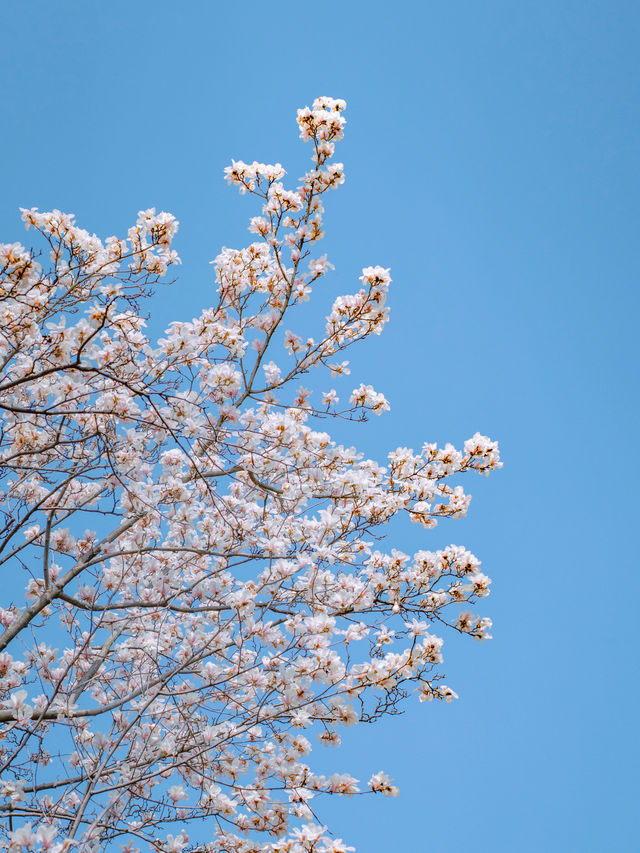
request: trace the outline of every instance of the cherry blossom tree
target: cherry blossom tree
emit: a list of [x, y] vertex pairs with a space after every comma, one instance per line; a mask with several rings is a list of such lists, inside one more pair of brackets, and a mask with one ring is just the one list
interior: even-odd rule
[[[215, 261], [216, 303], [191, 321], [174, 321], [157, 343], [147, 338], [143, 310], [156, 282], [179, 260], [171, 245], [179, 225], [170, 214], [144, 210], [125, 238], [98, 239], [77, 226], [69, 214], [23, 210], [23, 221], [44, 240], [46, 256], [15, 243], [0, 246], [0, 411], [0, 556], [6, 579], [0, 610], [0, 736], [2, 845], [12, 851], [195, 850], [217, 853], [338, 853], [349, 849], [320, 822], [322, 795], [397, 794], [385, 772], [375, 772], [364, 785], [347, 773], [318, 774], [309, 757], [313, 744], [338, 745], [341, 728], [396, 712], [406, 697], [451, 701], [457, 695], [442, 682], [442, 632], [448, 628], [483, 641], [492, 623], [466, 608], [488, 594], [490, 581], [471, 552], [457, 546], [411, 553], [382, 548], [387, 523], [402, 515], [425, 528], [465, 515], [471, 498], [450, 478], [471, 471], [487, 474], [501, 465], [496, 443], [476, 433], [459, 451], [451, 445], [393, 449], [383, 464], [333, 440], [325, 428], [331, 419], [361, 420], [389, 409], [385, 396], [366, 383], [342, 393], [349, 372], [344, 353], [355, 343], [383, 331], [390, 270], [366, 266], [355, 293], [337, 298], [314, 339], [296, 334], [296, 305], [311, 299], [331, 264], [313, 251], [323, 235], [323, 196], [344, 181], [343, 165], [332, 158], [344, 126], [344, 101], [324, 97], [298, 112], [300, 135], [312, 148], [312, 166], [295, 190], [285, 188], [283, 166], [235, 162], [225, 170], [228, 183], [260, 200], [260, 215], [250, 219], [256, 241], [241, 250], [223, 249]], [[316, 395], [298, 383], [315, 370]]]

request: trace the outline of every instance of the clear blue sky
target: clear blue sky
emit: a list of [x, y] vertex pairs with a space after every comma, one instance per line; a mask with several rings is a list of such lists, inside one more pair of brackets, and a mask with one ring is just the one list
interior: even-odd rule
[[612, 851], [638, 849], [637, 511], [637, 355], [639, 78], [640, 6], [630, 0], [477, 0], [366, 2], [206, 2], [4, 2], [2, 12], [1, 240], [24, 239], [17, 208], [25, 205], [74, 211], [81, 225], [104, 236], [125, 231], [142, 206], [170, 210], [182, 221], [178, 247], [184, 261], [178, 284], [157, 296], [155, 324], [193, 315], [212, 298], [210, 261], [222, 245], [244, 245], [253, 204], [224, 185], [221, 171], [231, 157], [283, 162], [293, 181], [306, 167], [308, 151], [297, 139], [294, 110], [322, 94], [347, 99], [349, 124], [342, 152], [348, 183], [328, 199], [326, 247], [336, 267], [329, 287], [349, 293], [363, 264], [381, 264], [393, 268], [392, 320], [387, 331], [354, 357], [353, 378], [373, 383], [391, 398], [393, 412], [350, 437], [379, 458], [387, 448], [430, 440], [460, 442], [477, 430], [500, 439], [505, 467], [491, 478], [467, 483], [474, 496], [469, 517], [427, 534], [404, 530], [393, 543], [406, 549], [464, 543], [478, 554], [495, 583], [482, 611], [494, 618], [494, 640], [487, 644], [446, 642], [447, 680], [462, 697], [454, 706], [411, 705], [406, 714], [379, 728], [359, 727], [343, 750], [320, 754], [323, 761], [361, 776], [384, 767], [401, 787], [400, 799], [328, 802], [322, 815], [362, 853], [447, 851]]

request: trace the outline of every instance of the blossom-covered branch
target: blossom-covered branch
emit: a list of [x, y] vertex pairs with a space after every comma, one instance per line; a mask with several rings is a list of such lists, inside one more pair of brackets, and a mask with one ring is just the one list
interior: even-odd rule
[[[433, 631], [449, 628], [481, 640], [489, 637], [490, 620], [467, 609], [488, 594], [490, 581], [473, 555], [459, 546], [409, 553], [380, 547], [387, 523], [400, 515], [427, 528], [467, 513], [470, 497], [450, 478], [473, 471], [486, 474], [500, 466], [497, 444], [477, 433], [459, 451], [451, 445], [393, 449], [383, 464], [337, 442], [322, 428], [328, 417], [358, 420], [390, 408], [384, 395], [365, 382], [345, 391], [323, 384], [349, 381], [344, 352], [359, 341], [381, 332], [388, 318], [389, 269], [368, 265], [354, 294], [337, 298], [314, 339], [295, 333], [295, 306], [311, 299], [332, 265], [314, 250], [323, 233], [324, 195], [344, 182], [344, 167], [332, 158], [345, 126], [344, 101], [321, 97], [297, 114], [300, 136], [312, 146], [312, 166], [295, 189], [285, 188], [283, 166], [236, 161], [225, 171], [229, 183], [257, 199], [261, 209], [249, 226], [257, 241], [240, 250], [223, 249], [214, 262], [218, 298], [191, 321], [175, 321], [155, 344], [146, 334], [142, 308], [158, 280], [180, 261], [172, 245], [179, 225], [170, 214], [142, 211], [126, 238], [100, 239], [78, 227], [71, 215], [24, 210], [22, 219], [43, 239], [50, 262], [19, 244], [0, 246], [0, 559], [8, 576], [0, 612], [0, 739], [2, 844], [12, 850], [205, 850], [211, 853], [338, 853], [348, 849], [319, 823], [314, 801], [323, 794], [398, 793], [385, 773], [376, 771], [363, 787], [349, 773], [318, 774], [309, 759], [312, 741], [337, 746], [342, 727], [396, 712], [405, 696], [450, 701], [457, 695], [442, 682], [442, 638]], [[298, 383], [314, 371], [319, 397]]]

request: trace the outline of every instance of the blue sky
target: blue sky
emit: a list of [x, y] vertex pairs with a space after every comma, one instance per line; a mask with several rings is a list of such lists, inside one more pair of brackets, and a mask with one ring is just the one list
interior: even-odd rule
[[419, 446], [424, 440], [458, 443], [478, 430], [500, 440], [505, 468], [488, 480], [466, 481], [474, 496], [469, 517], [429, 532], [394, 530], [394, 544], [405, 549], [461, 543], [477, 552], [495, 583], [482, 610], [495, 620], [490, 644], [445, 642], [448, 681], [462, 697], [452, 706], [417, 705], [379, 727], [357, 727], [342, 750], [322, 753], [318, 760], [360, 776], [384, 768], [402, 788], [397, 801], [364, 798], [326, 804], [322, 816], [360, 851], [594, 851], [632, 849], [637, 835], [637, 524], [637, 352], [639, 79], [640, 7], [622, 0], [324, 2], [221, 3], [2, 2], [1, 240], [24, 240], [18, 206], [56, 207], [76, 213], [80, 225], [103, 236], [124, 232], [140, 208], [154, 205], [180, 219], [180, 281], [157, 294], [153, 322], [158, 330], [171, 319], [191, 317], [212, 299], [211, 260], [222, 245], [241, 246], [250, 240], [245, 224], [256, 208], [224, 185], [221, 171], [231, 158], [283, 162], [293, 182], [305, 170], [309, 151], [297, 140], [295, 109], [324, 94], [348, 100], [347, 133], [341, 150], [348, 182], [328, 199], [325, 247], [336, 268], [327, 286], [331, 293], [353, 291], [362, 265], [392, 267], [391, 322], [385, 334], [354, 354], [352, 379], [371, 382], [391, 399], [392, 412], [349, 437], [378, 458], [397, 445]]

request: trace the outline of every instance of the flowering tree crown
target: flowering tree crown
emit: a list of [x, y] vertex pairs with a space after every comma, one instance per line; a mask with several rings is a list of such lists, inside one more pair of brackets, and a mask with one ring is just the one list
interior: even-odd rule
[[261, 200], [261, 211], [249, 225], [258, 240], [241, 250], [224, 249], [214, 262], [218, 301], [190, 322], [174, 321], [156, 344], [148, 340], [141, 308], [155, 282], [180, 260], [171, 246], [179, 225], [170, 214], [144, 210], [125, 238], [98, 239], [77, 226], [71, 215], [24, 210], [22, 219], [48, 243], [50, 266], [19, 244], [0, 245], [0, 465], [0, 559], [10, 576], [0, 614], [0, 743], [2, 844], [11, 851], [204, 850], [214, 853], [339, 853], [348, 849], [317, 821], [313, 800], [324, 793], [348, 795], [367, 790], [393, 796], [398, 792], [384, 772], [375, 772], [363, 788], [349, 773], [318, 774], [308, 761], [312, 741], [337, 746], [342, 727], [393, 713], [408, 693], [449, 702], [456, 694], [441, 681], [442, 640], [433, 630], [446, 626], [482, 641], [491, 622], [465, 608], [488, 593], [490, 581], [470, 552], [458, 546], [409, 554], [379, 547], [385, 524], [402, 514], [426, 528], [466, 513], [470, 498], [451, 476], [500, 468], [497, 444], [476, 433], [459, 451], [451, 445], [395, 449], [383, 465], [333, 440], [322, 427], [329, 417], [357, 419], [389, 409], [385, 396], [366, 383], [356, 386], [342, 406], [336, 389], [327, 386], [318, 402], [298, 380], [314, 369], [324, 384], [349, 374], [344, 352], [360, 340], [383, 331], [390, 270], [366, 266], [357, 292], [336, 299], [317, 339], [290, 330], [292, 308], [311, 297], [331, 264], [313, 252], [323, 233], [323, 195], [344, 182], [344, 167], [332, 158], [344, 127], [344, 101], [324, 97], [298, 112], [300, 137], [311, 144], [313, 165], [295, 190], [285, 188], [283, 166], [235, 161], [225, 171], [229, 183]]

